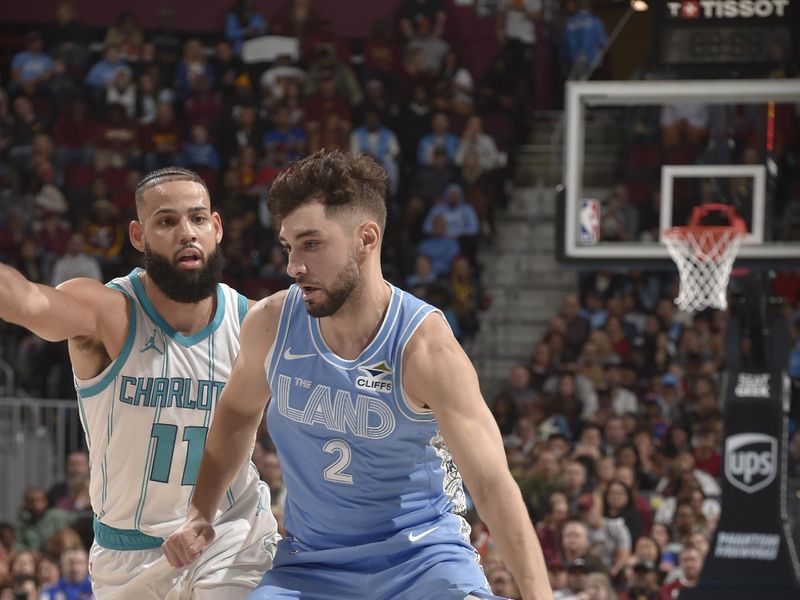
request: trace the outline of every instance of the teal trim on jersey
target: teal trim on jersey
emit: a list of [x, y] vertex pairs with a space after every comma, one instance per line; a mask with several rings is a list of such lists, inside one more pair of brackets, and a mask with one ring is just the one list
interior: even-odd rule
[[279, 318], [278, 328], [269, 365], [267, 365], [267, 380], [271, 388], [273, 384], [272, 379], [282, 354], [292, 318], [295, 304], [300, 293], [300, 288], [295, 284], [290, 286], [284, 299]]
[[226, 306], [225, 296], [220, 285], [216, 286], [216, 297], [217, 305], [213, 320], [201, 330], [191, 336], [185, 336], [171, 327], [155, 309], [147, 295], [139, 275], [140, 271], [134, 271], [129, 276], [135, 294], [145, 312], [156, 325], [170, 338], [184, 347], [189, 347], [207, 338], [216, 330], [224, 318]]
[[398, 338], [395, 348], [395, 353], [393, 357], [394, 369], [392, 376], [395, 390], [393, 395], [398, 409], [405, 417], [412, 421], [426, 423], [436, 421], [433, 413], [415, 409], [407, 400], [402, 383], [403, 371], [403, 353], [408, 342], [426, 317], [432, 313], [441, 312], [429, 305], [422, 305], [411, 318]]
[[93, 526], [95, 541], [102, 547], [114, 550], [132, 551], [158, 548], [164, 543], [164, 539], [148, 535], [136, 530], [127, 530], [115, 528], [105, 525], [94, 516], [93, 522]]
[[86, 441], [87, 448], [91, 454], [91, 448], [92, 442], [84, 407], [82, 395], [82, 391], [76, 386], [77, 399], [78, 403], [79, 416], [83, 429]]
[[127, 360], [132, 348], [136, 336], [137, 324], [137, 320], [135, 306], [133, 300], [126, 291], [115, 284], [109, 286], [120, 290], [128, 297], [129, 311], [129, 323], [126, 338], [119, 356], [113, 361], [111, 369], [96, 383], [80, 390], [81, 397], [86, 398], [94, 396], [101, 392], [113, 381], [114, 381]]
[[356, 358], [351, 360], [343, 359], [332, 351], [325, 342], [320, 329], [319, 319], [308, 316], [309, 327], [314, 345], [322, 358], [334, 366], [344, 369], [353, 369], [370, 360], [374, 355], [378, 353], [393, 329], [399, 315], [399, 309], [401, 302], [401, 295], [398, 289], [388, 284], [391, 290], [390, 302], [378, 332], [370, 343]]
[[[143, 475], [139, 501], [135, 515], [135, 519], [134, 523], [137, 528], [141, 526], [141, 521], [146, 500], [146, 496], [153, 467], [154, 458], [154, 454], [157, 449], [158, 440], [154, 441], [154, 437], [151, 435], [148, 448], [148, 453], [145, 464], [145, 470]], [[169, 359], [169, 346], [165, 344], [162, 366], [162, 378], [168, 373]], [[158, 424], [162, 407], [160, 402], [154, 413], [153, 425]], [[135, 279], [138, 281], [138, 275]]]
[[240, 326], [244, 319], [249, 308], [249, 304], [247, 298], [241, 294], [238, 294], [238, 314]]

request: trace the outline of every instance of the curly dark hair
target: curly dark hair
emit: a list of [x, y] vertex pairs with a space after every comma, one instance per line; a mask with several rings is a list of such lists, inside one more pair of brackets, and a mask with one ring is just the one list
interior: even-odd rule
[[319, 200], [324, 204], [326, 215], [330, 217], [349, 211], [363, 211], [375, 220], [383, 232], [385, 228], [387, 211], [386, 205], [387, 179], [384, 169], [367, 155], [345, 153], [338, 150], [330, 151], [321, 150], [295, 163], [277, 177], [269, 192], [268, 207], [278, 229], [282, 220], [300, 206], [312, 200]]

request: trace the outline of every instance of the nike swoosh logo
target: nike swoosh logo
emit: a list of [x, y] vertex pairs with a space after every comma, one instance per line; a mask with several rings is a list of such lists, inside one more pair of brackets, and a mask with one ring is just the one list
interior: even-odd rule
[[294, 354], [291, 352], [291, 348], [287, 348], [285, 351], [283, 356], [285, 360], [290, 360], [288, 361], [302, 359], [311, 357], [316, 355], [314, 353], [308, 354]]
[[409, 533], [408, 538], [411, 543], [415, 542], [428, 535], [439, 528], [441, 526], [435, 526], [419, 534]]

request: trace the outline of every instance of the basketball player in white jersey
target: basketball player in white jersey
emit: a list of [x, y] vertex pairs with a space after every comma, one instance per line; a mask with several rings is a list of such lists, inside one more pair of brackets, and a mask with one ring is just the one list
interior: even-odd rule
[[[137, 219], [129, 225], [130, 242], [144, 254], [145, 270], [138, 269], [105, 285], [90, 279], [73, 279], [53, 288], [32, 283], [10, 267], [0, 264], [0, 318], [22, 326], [49, 341], [68, 340], [82, 424], [90, 454], [91, 474], [90, 494], [94, 515], [95, 542], [89, 555], [94, 594], [99, 599], [180, 599], [245, 598], [271, 564], [278, 528], [270, 510], [269, 491], [251, 464], [243, 464], [225, 489], [226, 499], [211, 518], [220, 533], [209, 554], [188, 570], [170, 567], [159, 546], [185, 520], [209, 426], [239, 347], [239, 328], [251, 302], [220, 282], [223, 260], [219, 247], [222, 236], [221, 217], [211, 209], [209, 193], [201, 177], [186, 169], [166, 168], [146, 175], [136, 190]], [[252, 448], [255, 437], [243, 442]]]
[[204, 555], [203, 548], [220, 533], [212, 519], [227, 487], [249, 454], [248, 441], [256, 430], [268, 400], [267, 423], [278, 452], [287, 493], [285, 512], [287, 537], [280, 542], [274, 562], [250, 600], [430, 600], [494, 599], [469, 541], [461, 476], [526, 600], [552, 600], [542, 552], [515, 481], [509, 472], [499, 431], [481, 395], [475, 371], [438, 310], [385, 282], [381, 273], [380, 249], [386, 220], [385, 173], [371, 158], [321, 150], [281, 174], [271, 188], [269, 206], [289, 258], [288, 274], [297, 281], [290, 289], [259, 302], [248, 314], [242, 328], [241, 349], [210, 433], [187, 523], [168, 538], [163, 547], [172, 565], [183, 566]]

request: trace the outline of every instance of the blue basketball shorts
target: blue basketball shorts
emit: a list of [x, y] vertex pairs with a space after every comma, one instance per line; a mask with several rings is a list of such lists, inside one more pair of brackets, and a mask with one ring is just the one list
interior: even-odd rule
[[462, 542], [452, 536], [438, 539], [435, 523], [433, 527], [418, 527], [398, 533], [387, 540], [358, 546], [319, 550], [311, 548], [291, 537], [280, 540], [271, 570], [266, 573], [258, 587], [248, 596], [248, 600], [351, 600], [358, 599], [381, 600], [462, 600], [469, 595], [486, 600], [501, 599], [492, 595], [474, 549], [466, 541]]

